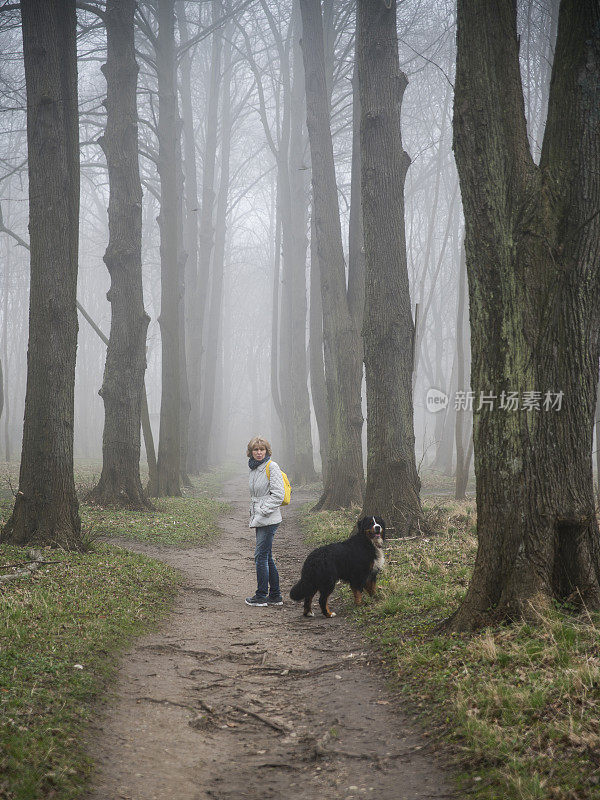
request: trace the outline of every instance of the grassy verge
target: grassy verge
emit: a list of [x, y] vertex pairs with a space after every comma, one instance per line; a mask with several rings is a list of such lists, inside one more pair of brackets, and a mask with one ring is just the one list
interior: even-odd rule
[[[448, 616], [462, 599], [470, 576], [476, 552], [474, 502], [443, 501], [428, 503], [429, 518], [441, 535], [417, 540], [390, 542], [387, 547], [387, 567], [380, 581], [379, 597], [356, 610], [350, 606], [348, 591], [342, 591], [343, 602], [379, 648], [397, 690], [405, 695], [408, 706], [423, 720], [427, 734], [444, 740], [454, 754], [460, 785], [471, 797], [488, 800], [591, 800], [600, 796], [600, 621], [597, 617], [581, 619], [557, 607], [536, 625], [518, 624], [485, 629], [473, 636], [443, 636], [434, 634], [435, 625]], [[347, 536], [357, 513], [329, 512], [309, 513], [307, 508], [302, 519], [308, 539], [316, 544]]]
[[218, 533], [217, 518], [228, 510], [228, 504], [212, 499], [219, 493], [222, 483], [231, 475], [231, 468], [224, 467], [192, 478], [192, 487], [188, 488], [182, 497], [152, 499], [156, 511], [133, 512], [128, 510], [109, 509], [83, 502], [79, 505], [83, 528], [88, 530], [91, 537], [114, 537], [131, 539], [159, 545], [184, 546], [205, 544]]
[[[91, 705], [115, 669], [115, 654], [134, 636], [140, 634], [164, 614], [170, 604], [176, 585], [176, 575], [172, 569], [154, 560], [101, 544], [94, 553], [76, 554], [44, 549], [44, 558], [55, 563], [43, 567], [29, 577], [0, 585], [0, 799], [5, 800], [64, 800], [80, 797], [92, 767], [82, 747], [82, 733], [91, 713]], [[0, 549], [0, 564], [6, 565], [27, 560], [27, 550], [3, 545]]]
[[84, 503], [80, 504], [80, 514], [84, 528], [88, 530], [93, 539], [98, 536], [124, 538], [162, 545], [183, 546], [204, 544], [218, 533], [217, 523], [219, 516], [227, 510], [227, 505], [206, 497], [182, 497], [178, 498], [163, 498], [153, 501], [157, 511], [134, 512], [126, 510], [107, 509]]
[[[178, 546], [201, 545], [206, 543], [218, 534], [218, 517], [227, 511], [229, 505], [206, 497], [181, 497], [152, 500], [157, 510], [136, 512], [124, 509], [109, 509], [80, 501], [79, 512], [85, 537], [92, 541], [103, 538], [129, 539], [164, 546]], [[14, 504], [13, 499], [0, 500], [0, 525], [4, 524], [10, 515]]]
[[[116, 669], [116, 654], [133, 638], [152, 626], [168, 610], [178, 581], [175, 571], [160, 562], [97, 542], [91, 553], [75, 554], [44, 549], [44, 559], [52, 561], [28, 577], [0, 584], [0, 800], [70, 800], [81, 796], [92, 768], [82, 745], [82, 734], [92, 713], [93, 704]], [[91, 541], [100, 536], [135, 539], [161, 545], [202, 544], [217, 533], [216, 521], [228, 506], [212, 499], [232, 471], [224, 469], [195, 478], [187, 497], [156, 500], [157, 511], [143, 513], [102, 508], [81, 501], [80, 513], [86, 538]], [[7, 477], [0, 505], [0, 524], [4, 524], [14, 505], [15, 465]], [[13, 571], [5, 565], [28, 561], [28, 550], [4, 545], [0, 547], [0, 573]], [[82, 495], [94, 485], [100, 470], [96, 461], [77, 469], [77, 483]]]
[[[85, 535], [93, 541], [100, 537], [136, 540], [159, 545], [184, 546], [205, 544], [218, 533], [217, 518], [228, 510], [228, 504], [213, 499], [219, 492], [223, 482], [235, 473], [235, 468], [226, 466], [192, 478], [192, 487], [188, 489], [183, 497], [152, 500], [157, 510], [136, 512], [120, 509], [110, 509], [88, 503], [83, 499], [95, 484], [99, 475], [98, 462], [92, 464], [77, 465], [76, 480], [80, 502], [79, 511]], [[15, 483], [4, 474], [4, 494], [0, 496], [0, 525], [4, 524], [12, 511], [14, 500], [11, 490], [18, 485], [18, 476]]]

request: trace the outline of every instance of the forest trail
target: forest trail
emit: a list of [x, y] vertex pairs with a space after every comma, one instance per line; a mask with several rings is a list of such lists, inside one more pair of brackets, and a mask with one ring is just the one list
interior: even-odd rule
[[279, 569], [285, 601], [283, 608], [251, 608], [243, 600], [255, 590], [254, 531], [247, 527], [246, 479], [238, 478], [225, 484], [224, 497], [234, 510], [218, 522], [223, 534], [209, 547], [178, 549], [126, 544], [177, 567], [184, 576], [173, 612], [158, 631], [140, 639], [124, 654], [116, 683], [89, 735], [88, 749], [98, 765], [90, 800], [259, 800], [289, 798], [304, 800], [377, 797], [383, 800], [419, 800], [454, 797], [449, 781], [425, 738], [420, 737], [398, 711], [394, 697], [386, 690], [384, 674], [358, 631], [341, 613], [334, 619], [304, 619], [301, 608], [286, 596], [307, 551], [296, 516], [299, 503], [311, 499], [297, 491], [274, 541], [274, 556]]

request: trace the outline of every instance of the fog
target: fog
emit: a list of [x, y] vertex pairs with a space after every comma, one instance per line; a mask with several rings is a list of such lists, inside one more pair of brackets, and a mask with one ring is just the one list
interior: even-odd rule
[[[207, 154], [208, 108], [214, 35], [221, 36], [216, 154], [212, 200], [210, 278], [194, 290], [198, 264], [190, 265], [189, 225], [183, 236], [188, 257], [184, 298], [188, 345], [198, 312], [197, 297], [206, 298], [200, 376], [206, 373], [211, 287], [215, 272], [214, 241], [220, 180], [223, 169], [223, 85], [230, 83], [230, 151], [222, 293], [214, 385], [201, 380], [201, 393], [190, 397], [192, 408], [201, 409], [209, 389], [215, 393], [214, 412], [206, 445], [208, 465], [243, 460], [247, 439], [258, 432], [270, 438], [282, 462], [294, 455], [286, 452], [281, 422], [273, 403], [271, 380], [274, 269], [279, 268], [279, 321], [286, 321], [285, 266], [281, 257], [275, 149], [281, 148], [289, 114], [303, 117], [301, 129], [305, 291], [310, 298], [310, 158], [303, 91], [286, 98], [285, 74], [292, 70], [298, 10], [287, 0], [227, 4], [180, 0], [177, 4], [176, 45], [193, 44], [188, 48], [192, 118], [183, 119], [182, 131], [193, 130], [197, 187], [197, 207], [184, 203], [184, 227], [195, 213], [198, 252], [207, 247], [199, 232]], [[464, 223], [452, 146], [453, 89], [455, 66], [455, 10], [453, 2], [405, 1], [398, 6], [399, 64], [409, 80], [402, 104], [402, 142], [411, 160], [405, 184], [405, 230], [413, 317], [416, 305], [416, 374], [414, 380], [414, 420], [417, 463], [451, 473], [453, 469], [455, 411], [452, 395], [457, 391], [457, 336], [465, 336], [464, 371], [469, 376], [468, 318], [456, 333]], [[29, 254], [15, 236], [28, 242], [28, 202], [25, 91], [19, 11], [0, 13], [0, 202], [5, 230], [0, 234], [1, 350], [5, 394], [0, 452], [6, 460], [19, 460], [27, 366]], [[78, 300], [107, 337], [110, 331], [109, 274], [102, 259], [107, 245], [109, 185], [104, 155], [98, 142], [105, 125], [106, 80], [99, 67], [106, 61], [106, 37], [103, 22], [90, 10], [78, 10], [78, 82], [80, 115], [81, 193]], [[151, 61], [158, 22], [153, 2], [139, 2], [137, 18], [139, 149], [143, 196], [142, 256], [144, 304], [148, 314], [146, 390], [154, 439], [158, 444], [161, 397], [161, 333], [158, 320], [161, 306], [160, 182], [157, 170], [157, 80]], [[355, 11], [352, 3], [324, 0], [323, 9], [331, 66], [331, 121], [345, 260], [349, 264]], [[530, 0], [519, 5], [521, 70], [532, 153], [539, 157], [558, 4]], [[75, 389], [75, 458], [101, 459], [104, 406], [99, 394], [107, 348], [86, 320], [80, 316]], [[428, 389], [436, 387], [451, 398], [445, 412], [432, 413], [425, 408]], [[315, 468], [321, 469], [317, 427], [312, 404], [310, 425]], [[279, 342], [280, 383], [286, 380], [287, 348], [283, 327]], [[179, 114], [184, 117], [182, 63], [179, 58]], [[183, 164], [184, 194], [190, 184], [189, 164]], [[222, 60], [227, 46], [231, 65], [225, 74]], [[284, 406], [290, 391], [282, 384], [279, 389]], [[463, 434], [467, 446], [470, 427], [468, 420]], [[185, 15], [187, 31], [182, 35], [181, 21]], [[309, 314], [305, 326], [308, 349]]]

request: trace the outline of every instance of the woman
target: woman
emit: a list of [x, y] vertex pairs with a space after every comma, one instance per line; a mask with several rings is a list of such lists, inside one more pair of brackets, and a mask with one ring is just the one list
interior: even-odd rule
[[[272, 556], [272, 544], [275, 533], [282, 520], [280, 508], [285, 492], [284, 482], [280, 468], [271, 458], [272, 449], [268, 441], [258, 436], [251, 439], [247, 447], [247, 454], [249, 458], [249, 485], [251, 498], [250, 519], [249, 527], [256, 529], [255, 561], [257, 577], [257, 589], [255, 595], [245, 599], [246, 604], [259, 607], [270, 606], [283, 606], [283, 599], [280, 591], [278, 571]], [[267, 464], [270, 468], [267, 476]]]

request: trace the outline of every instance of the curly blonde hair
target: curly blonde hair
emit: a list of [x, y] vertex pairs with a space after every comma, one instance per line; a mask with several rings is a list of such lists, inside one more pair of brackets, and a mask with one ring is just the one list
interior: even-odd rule
[[264, 446], [266, 449], [266, 456], [271, 457], [272, 455], [272, 449], [270, 444], [264, 437], [260, 436], [255, 436], [248, 442], [247, 449], [247, 456], [252, 458], [252, 451], [255, 447], [260, 446]]

